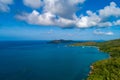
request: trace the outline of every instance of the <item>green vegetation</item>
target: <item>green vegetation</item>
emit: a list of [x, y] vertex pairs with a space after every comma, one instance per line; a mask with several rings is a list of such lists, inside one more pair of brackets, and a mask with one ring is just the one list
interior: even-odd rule
[[102, 60], [92, 64], [92, 69], [87, 79], [88, 80], [120, 80], [120, 39], [116, 39], [118, 40], [114, 40], [103, 42], [97, 43], [93, 42], [79, 43], [72, 44], [69, 46], [95, 46], [99, 47], [100, 50], [106, 52], [110, 54], [110, 58], [105, 60]]
[[109, 53], [111, 57], [120, 57], [120, 39], [116, 39], [118, 40], [106, 41], [108, 42], [98, 43], [97, 45], [100, 49], [102, 51]]
[[87, 80], [119, 80], [120, 78], [120, 58], [110, 58], [106, 60], [99, 61], [93, 64], [93, 68], [91, 73]]
[[78, 42], [80, 43], [75, 43], [68, 46], [96, 46], [96, 42]]

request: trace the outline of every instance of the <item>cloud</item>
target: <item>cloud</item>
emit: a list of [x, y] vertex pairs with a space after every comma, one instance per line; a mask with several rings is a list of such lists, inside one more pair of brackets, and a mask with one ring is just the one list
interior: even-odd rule
[[100, 21], [101, 20], [99, 16], [95, 15], [97, 14], [90, 11], [87, 11], [88, 16], [80, 16], [82, 17], [75, 19], [77, 20], [76, 25], [78, 28], [87, 28], [92, 27], [97, 25]]
[[108, 32], [104, 34], [108, 35], [114, 35], [114, 33], [112, 32]]
[[24, 5], [29, 6], [27, 7], [38, 8], [41, 6], [42, 6], [42, 1], [40, 0], [23, 0]]
[[119, 17], [120, 15], [120, 8], [118, 7], [117, 6], [115, 2], [111, 2], [109, 6], [104, 7], [104, 9], [99, 10], [99, 15], [102, 17], [108, 17], [112, 16]]
[[106, 32], [104, 32], [102, 31], [98, 29], [96, 30], [92, 33], [99, 35], [106, 35], [110, 36], [114, 35], [114, 33], [110, 31]]
[[[82, 28], [98, 27], [99, 28], [104, 27], [108, 27], [116, 25], [119, 25], [119, 21], [109, 21], [109, 17], [112, 16], [117, 19], [120, 15], [120, 9], [116, 4], [115, 2], [111, 2], [110, 5], [106, 6], [102, 9], [95, 11], [97, 12], [92, 12], [91, 10], [87, 10], [85, 16], [81, 14], [80, 16], [76, 16], [75, 12], [77, 11], [77, 6], [75, 5], [84, 3], [85, 0], [65, 0], [67, 1], [61, 0], [41, 0], [42, 4], [44, 4], [43, 8], [42, 13], [40, 13], [36, 10], [34, 10], [30, 13], [26, 13], [20, 14], [16, 16], [17, 18], [26, 22], [30, 24], [41, 25], [50, 26], [48, 25], [53, 26], [58, 26], [64, 28], [62, 27], [66, 28], [64, 27], [69, 28], [69, 27]], [[33, 7], [33, 6], [34, 5], [30, 6]], [[29, 1], [31, 0], [27, 0]], [[34, 3], [33, 1], [32, 3]]]
[[21, 15], [17, 15], [16, 17], [21, 20], [28, 22], [29, 24], [42, 25], [53, 25], [63, 27], [68, 27], [66, 28], [70, 27], [74, 27], [72, 26], [79, 28], [86, 28], [90, 27], [95, 26], [99, 23], [101, 19], [96, 14], [91, 12], [92, 11], [87, 11], [88, 16], [83, 16], [79, 18], [80, 17], [74, 16], [73, 19], [69, 19], [62, 17], [56, 15], [51, 13], [52, 12], [46, 12], [41, 14], [37, 11], [35, 10], [34, 9], [32, 13], [24, 13]]
[[61, 27], [68, 26], [69, 26], [73, 24], [75, 22], [72, 20], [67, 19], [60, 17], [56, 18], [56, 15], [53, 14], [49, 12], [43, 13], [45, 14], [41, 14], [37, 11], [35, 9], [32, 13], [28, 14], [29, 13], [24, 13], [21, 15], [17, 15], [16, 18], [17, 18], [24, 21], [28, 22], [29, 24], [42, 25], [46, 25], [46, 26], [50, 25], [63, 26]]
[[97, 25], [100, 27], [109, 27], [113, 25], [111, 22], [102, 22]]
[[113, 25], [112, 22], [104, 21], [103, 23], [102, 19], [103, 20], [100, 16], [95, 13], [93, 13], [93, 12], [89, 10], [88, 12], [87, 10], [87, 15], [89, 16], [82, 16], [79, 18], [77, 18], [76, 26], [79, 28], [83, 28], [96, 27], [108, 27]]
[[120, 26], [120, 20], [115, 21], [114, 22], [113, 21], [114, 25]]
[[8, 12], [10, 10], [9, 5], [11, 5], [13, 2], [13, 0], [0, 0], [0, 11], [4, 12]]
[[37, 11], [35, 9], [32, 13], [28, 14], [29, 13], [24, 13], [21, 15], [17, 15], [16, 17], [21, 20], [23, 20], [29, 23], [30, 24], [43, 25], [54, 25], [55, 18], [56, 16], [48, 12], [43, 14], [41, 14]]
[[43, 12], [49, 12], [53, 14], [58, 15], [61, 17], [68, 18], [72, 18], [72, 16], [76, 11], [76, 10], [80, 8], [76, 6], [78, 5], [76, 4], [80, 4], [84, 3], [85, 0], [23, 0], [24, 5], [29, 6], [29, 7], [39, 9], [41, 7], [43, 7]]
[[109, 6], [107, 6], [102, 9], [98, 10], [98, 13], [96, 12], [93, 13], [93, 12], [89, 10], [85, 13], [87, 13], [87, 16], [83, 16], [77, 19], [78, 20], [77, 25], [77, 27], [82, 28], [84, 28], [95, 27], [93, 26], [97, 27], [95, 26], [100, 27], [109, 27], [115, 25], [119, 25], [120, 24], [119, 19], [116, 23], [115, 21], [113, 25], [113, 22], [111, 22], [109, 21], [109, 17], [113, 16], [114, 17], [120, 17], [120, 8], [118, 7], [117, 6], [115, 2], [111, 2]]
[[[74, 26], [76, 25], [74, 19], [73, 21], [73, 16], [80, 7], [76, 6], [79, 4], [82, 4], [86, 1], [84, 0], [36, 0], [36, 2], [33, 0], [23, 0], [24, 4], [24, 5], [34, 8], [39, 8], [41, 7], [43, 8], [42, 13], [41, 15], [38, 11], [34, 10], [33, 9], [32, 13], [24, 13], [21, 15], [17, 15], [16, 17], [21, 20], [25, 21], [30, 24], [41, 25], [54, 25], [62, 27]], [[42, 3], [42, 6], [41, 5]]]
[[84, 3], [85, 0], [43, 0], [44, 4], [45, 4], [44, 8], [44, 12], [50, 12], [57, 15], [61, 17], [68, 18], [72, 18], [73, 15], [73, 13], [74, 15], [77, 10], [78, 9], [77, 4], [81, 4]]

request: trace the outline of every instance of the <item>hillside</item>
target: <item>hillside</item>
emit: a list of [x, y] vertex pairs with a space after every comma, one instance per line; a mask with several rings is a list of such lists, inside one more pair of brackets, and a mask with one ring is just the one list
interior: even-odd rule
[[109, 53], [111, 57], [109, 59], [103, 60], [97, 62], [92, 64], [92, 69], [87, 79], [88, 80], [120, 80], [120, 39], [115, 39], [117, 40], [113, 40], [99, 43], [92, 43], [94, 42], [90, 43], [91, 42], [83, 43], [77, 43], [69, 45], [71, 46], [95, 46], [99, 47], [100, 50], [105, 52]]

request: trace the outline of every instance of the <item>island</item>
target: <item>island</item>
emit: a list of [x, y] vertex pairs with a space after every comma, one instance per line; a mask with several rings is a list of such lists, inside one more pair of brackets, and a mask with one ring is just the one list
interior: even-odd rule
[[59, 40], [54, 40], [47, 42], [50, 43], [54, 44], [67, 43], [71, 43], [76, 42], [78, 41], [68, 40], [61, 39]]
[[105, 52], [109, 54], [110, 56], [108, 59], [104, 60], [98, 61], [94, 63], [90, 66], [91, 68], [91, 70], [88, 76], [87, 80], [120, 80], [120, 39], [115, 39], [117, 40], [113, 40], [102, 42], [88, 42], [76, 43], [68, 45], [70, 46], [95, 46], [99, 48], [99, 50]]

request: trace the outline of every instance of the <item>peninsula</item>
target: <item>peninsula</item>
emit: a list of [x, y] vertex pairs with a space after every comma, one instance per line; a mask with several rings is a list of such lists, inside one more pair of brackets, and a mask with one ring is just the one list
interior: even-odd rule
[[120, 78], [120, 39], [115, 39], [117, 40], [113, 40], [102, 42], [93, 42], [77, 43], [71, 44], [68, 46], [94, 46], [99, 47], [100, 51], [102, 51], [110, 54], [110, 58], [109, 58], [105, 60], [98, 61], [92, 64], [91, 66], [91, 70], [89, 75], [87, 79], [88, 80], [119, 80]]

